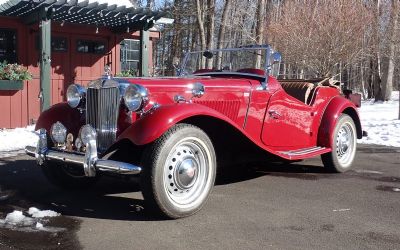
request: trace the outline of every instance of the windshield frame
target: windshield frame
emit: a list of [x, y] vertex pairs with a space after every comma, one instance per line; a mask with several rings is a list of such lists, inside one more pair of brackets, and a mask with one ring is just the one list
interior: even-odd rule
[[247, 75], [252, 76], [260, 79], [260, 75], [248, 73], [239, 73], [239, 74], [235, 72], [213, 72], [193, 74], [194, 73], [186, 74], [185, 73], [185, 69], [189, 59], [191, 55], [207, 52], [215, 53], [220, 52], [238, 51], [253, 50], [266, 50], [264, 61], [264, 69], [265, 73], [264, 78], [267, 79], [271, 69], [270, 60], [272, 52], [272, 49], [270, 45], [250, 45], [252, 46], [247, 46], [236, 48], [229, 48], [217, 49], [207, 50], [191, 51], [186, 53], [181, 65], [181, 67], [179, 67], [179, 76], [194, 75]]

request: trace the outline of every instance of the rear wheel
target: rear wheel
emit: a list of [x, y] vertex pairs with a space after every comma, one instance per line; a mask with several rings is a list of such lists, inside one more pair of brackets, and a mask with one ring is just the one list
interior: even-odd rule
[[200, 210], [205, 203], [214, 184], [216, 172], [216, 158], [213, 146], [210, 139], [200, 128], [187, 124], [178, 124], [173, 127], [146, 149], [142, 162], [143, 170], [141, 177], [142, 192], [148, 208], [170, 218], [179, 218], [188, 216], [193, 214]]
[[328, 153], [322, 155], [321, 158], [326, 169], [331, 172], [344, 172], [348, 171], [351, 167], [355, 157], [356, 149], [357, 138], [356, 129], [353, 119], [349, 116], [343, 113], [339, 118], [335, 127], [333, 135], [332, 146], [331, 144], [332, 151]]

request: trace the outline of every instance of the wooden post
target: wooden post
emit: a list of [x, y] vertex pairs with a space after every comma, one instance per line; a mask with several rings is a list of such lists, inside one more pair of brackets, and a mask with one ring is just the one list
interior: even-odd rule
[[51, 101], [51, 17], [53, 10], [52, 8], [42, 8], [39, 18], [40, 40], [40, 85], [41, 110], [41, 112], [46, 110], [50, 107]]
[[148, 67], [149, 59], [149, 35], [149, 31], [145, 30], [141, 29], [143, 30], [140, 30], [140, 46], [141, 44], [140, 53], [140, 76], [144, 76], [145, 77], [149, 76], [149, 71]]

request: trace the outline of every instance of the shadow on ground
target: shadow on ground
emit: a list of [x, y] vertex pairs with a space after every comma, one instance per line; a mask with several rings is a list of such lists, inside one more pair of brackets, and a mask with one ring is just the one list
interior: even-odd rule
[[[23, 159], [19, 160], [7, 159], [0, 159], [0, 187], [4, 190], [10, 190], [14, 199], [9, 199], [3, 202], [0, 207], [7, 206], [11, 207], [15, 205], [23, 208], [28, 209], [31, 203], [43, 209], [51, 209], [66, 215], [80, 217], [119, 220], [156, 220], [160, 219], [146, 213], [145, 206], [140, 191], [138, 178], [125, 179], [105, 177], [101, 178], [99, 182], [89, 190], [76, 192], [61, 190], [49, 184], [36, 164], [34, 160]], [[400, 179], [396, 177], [389, 177], [378, 175], [374, 173], [361, 173], [353, 171], [343, 174], [333, 174], [325, 172], [317, 160], [315, 165], [309, 165], [299, 162], [293, 164], [285, 163], [262, 163], [258, 162], [239, 165], [232, 165], [223, 167], [217, 177], [216, 185], [227, 185], [265, 176], [288, 178], [294, 178], [306, 180], [317, 180], [327, 178], [362, 178], [379, 181], [395, 183], [400, 183]]]
[[[101, 178], [99, 182], [89, 190], [76, 192], [62, 190], [53, 186], [46, 180], [41, 171], [36, 165], [35, 161], [24, 157], [16, 158], [0, 159], [0, 187], [12, 191], [14, 199], [9, 199], [0, 204], [0, 210], [6, 206], [10, 207], [17, 206], [28, 209], [31, 202], [40, 208], [54, 210], [64, 215], [79, 217], [118, 220], [131, 220], [146, 221], [160, 219], [146, 213], [145, 206], [140, 191], [138, 178], [124, 179], [105, 177]], [[311, 161], [291, 163], [272, 163], [258, 162], [226, 166], [222, 168], [217, 177], [216, 185], [227, 185], [262, 177], [267, 175], [272, 177], [291, 178], [313, 181], [328, 178], [361, 178], [375, 181], [400, 184], [400, 177], [383, 176], [378, 173], [350, 171], [344, 174], [334, 174], [325, 172], [321, 162], [316, 159]]]
[[[146, 213], [140, 190], [139, 182], [137, 178], [125, 179], [105, 177], [101, 178], [99, 182], [89, 190], [76, 192], [61, 190], [51, 185], [45, 178], [41, 171], [36, 165], [35, 161], [26, 159], [15, 160], [12, 158], [7, 159], [0, 159], [0, 186], [5, 190], [11, 190], [14, 198], [6, 200], [4, 204], [13, 206], [12, 202], [18, 201], [17, 206], [28, 209], [30, 205], [28, 203], [36, 204], [43, 209], [49, 209], [54, 210], [64, 215], [80, 217], [121, 220], [157, 220], [159, 219]], [[227, 166], [218, 174], [216, 185], [225, 185], [245, 181], [267, 175], [315, 179], [317, 175], [326, 175], [322, 168], [305, 165], [252, 163], [253, 164]]]

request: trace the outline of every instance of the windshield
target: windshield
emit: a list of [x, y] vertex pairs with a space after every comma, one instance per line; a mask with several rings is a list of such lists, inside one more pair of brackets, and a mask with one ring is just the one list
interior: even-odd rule
[[267, 57], [269, 46], [256, 46], [254, 47], [250, 47], [231, 49], [227, 49], [204, 51], [191, 52], [187, 53], [180, 70], [180, 74], [183, 75], [197, 74], [217, 72], [224, 72], [246, 73], [251, 74], [264, 75], [267, 67]]

